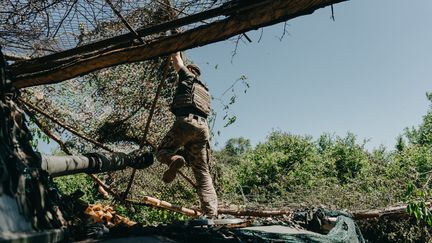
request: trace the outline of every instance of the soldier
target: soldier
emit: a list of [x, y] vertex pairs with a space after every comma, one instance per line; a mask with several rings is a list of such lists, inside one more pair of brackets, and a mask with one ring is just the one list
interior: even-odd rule
[[[192, 168], [197, 184], [197, 192], [201, 202], [201, 207], [206, 217], [213, 218], [217, 216], [217, 197], [209, 170], [209, 152], [210, 148], [209, 141], [210, 136], [208, 124], [206, 119], [210, 112], [210, 96], [209, 91], [206, 85], [202, 83], [199, 77], [201, 73], [198, 65], [184, 65], [180, 52], [171, 55], [174, 68], [178, 74], [178, 81], [177, 86], [171, 107], [171, 110], [176, 117], [175, 122], [160, 144], [157, 151], [156, 156], [159, 161], [168, 165], [168, 169], [163, 175], [163, 181], [168, 184], [174, 180], [179, 169], [185, 165], [187, 159]], [[182, 147], [184, 150], [184, 157], [178, 153]]]

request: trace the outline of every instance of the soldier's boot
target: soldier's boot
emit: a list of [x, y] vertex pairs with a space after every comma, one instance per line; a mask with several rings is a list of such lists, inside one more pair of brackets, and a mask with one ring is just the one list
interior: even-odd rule
[[170, 183], [175, 179], [176, 175], [180, 169], [180, 168], [184, 166], [185, 162], [183, 158], [177, 158], [171, 163], [168, 170], [164, 172], [162, 180], [166, 183]]

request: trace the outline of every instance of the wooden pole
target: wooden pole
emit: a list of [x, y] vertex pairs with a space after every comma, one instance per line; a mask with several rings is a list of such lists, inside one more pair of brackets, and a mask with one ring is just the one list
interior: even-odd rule
[[200, 211], [192, 209], [187, 208], [167, 202], [153, 197], [147, 196], [145, 196], [142, 200], [142, 202], [137, 201], [133, 200], [128, 200], [126, 201], [135, 204], [142, 204], [158, 208], [165, 209], [176, 212], [181, 213], [185, 215], [193, 217], [197, 217], [201, 215], [202, 214]]

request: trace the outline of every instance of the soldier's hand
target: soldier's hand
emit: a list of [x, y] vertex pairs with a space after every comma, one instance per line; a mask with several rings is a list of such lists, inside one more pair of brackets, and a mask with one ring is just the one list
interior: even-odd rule
[[175, 60], [175, 59], [180, 58], [178, 59], [182, 59], [181, 52], [176, 52], [172, 54], [171, 57], [171, 58]]

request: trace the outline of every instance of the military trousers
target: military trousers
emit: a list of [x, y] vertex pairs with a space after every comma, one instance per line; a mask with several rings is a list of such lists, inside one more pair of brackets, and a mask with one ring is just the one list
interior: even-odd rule
[[[159, 162], [169, 165], [175, 160], [180, 159], [186, 164], [191, 166], [196, 182], [198, 195], [200, 199], [202, 211], [208, 216], [216, 216], [218, 203], [217, 197], [210, 174], [209, 167], [209, 154], [210, 150], [209, 139], [210, 137], [208, 124], [204, 118], [190, 114], [189, 116], [181, 116], [177, 117], [173, 125], [161, 142], [156, 153], [156, 157]], [[180, 148], [184, 148], [184, 156], [177, 154]]]

